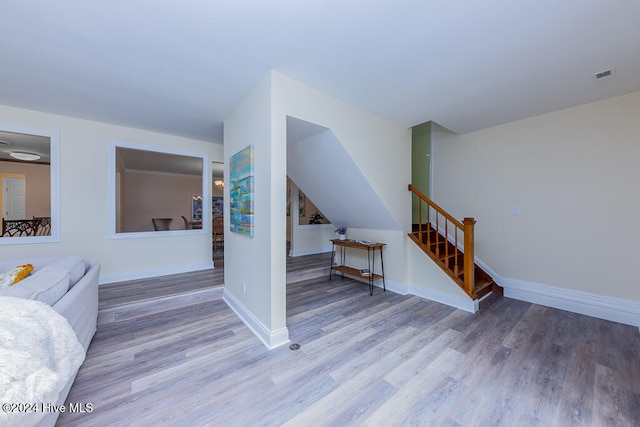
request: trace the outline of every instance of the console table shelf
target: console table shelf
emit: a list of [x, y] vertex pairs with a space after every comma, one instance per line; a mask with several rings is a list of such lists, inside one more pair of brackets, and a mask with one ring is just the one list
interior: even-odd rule
[[[332, 239], [332, 249], [331, 266], [329, 276], [331, 281], [333, 271], [340, 272], [344, 277], [344, 274], [365, 279], [367, 279], [369, 286], [370, 295], [373, 295], [374, 282], [381, 279], [383, 283], [383, 290], [386, 291], [386, 286], [384, 278], [384, 266], [382, 252], [382, 248], [387, 244], [357, 240], [348, 240]], [[361, 270], [346, 265], [346, 252], [345, 248], [350, 248], [367, 251], [368, 270], [371, 274], [365, 275], [361, 274]], [[375, 259], [376, 249], [379, 250], [381, 265], [381, 274], [376, 274], [374, 270], [375, 266]], [[340, 247], [340, 265], [335, 264], [336, 247]]]

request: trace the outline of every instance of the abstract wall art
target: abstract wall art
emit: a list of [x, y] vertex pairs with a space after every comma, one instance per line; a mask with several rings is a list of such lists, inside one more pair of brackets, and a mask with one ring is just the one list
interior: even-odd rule
[[237, 233], [252, 236], [254, 235], [254, 146], [250, 145], [231, 156], [230, 161], [230, 230]]

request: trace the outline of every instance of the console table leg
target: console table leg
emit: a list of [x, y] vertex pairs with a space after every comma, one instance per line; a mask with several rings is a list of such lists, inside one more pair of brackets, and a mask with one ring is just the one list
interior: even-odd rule
[[[380, 247], [381, 266], [382, 275], [383, 287], [383, 291], [387, 292], [386, 291], [386, 285], [385, 280], [384, 267], [382, 251], [382, 247]], [[375, 253], [375, 248], [374, 251]]]
[[335, 255], [335, 244], [332, 244], [332, 254], [330, 262], [329, 279], [330, 281], [332, 278], [332, 272], [334, 263]]
[[375, 275], [374, 268], [375, 262], [372, 263], [372, 258], [374, 262], [375, 260], [375, 249], [373, 249], [373, 253], [368, 247], [367, 252], [368, 265], [370, 274], [368, 280], [369, 284], [370, 296], [374, 295], [373, 294], [374, 282], [374, 273]]

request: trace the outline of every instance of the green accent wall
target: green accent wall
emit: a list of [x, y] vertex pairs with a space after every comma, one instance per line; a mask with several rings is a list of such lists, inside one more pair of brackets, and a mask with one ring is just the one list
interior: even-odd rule
[[[431, 163], [430, 159], [431, 149], [431, 136], [432, 123], [431, 121], [412, 127], [412, 157], [411, 184], [428, 197], [430, 197], [430, 185]], [[416, 197], [412, 197], [412, 214], [413, 224], [418, 223], [419, 219], [418, 211], [419, 207], [418, 202]], [[423, 212], [423, 222], [424, 216], [427, 212]]]

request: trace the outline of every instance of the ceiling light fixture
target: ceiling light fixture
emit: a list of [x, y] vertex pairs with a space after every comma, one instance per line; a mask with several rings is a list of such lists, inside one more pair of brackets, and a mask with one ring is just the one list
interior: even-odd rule
[[33, 161], [37, 160], [41, 158], [41, 156], [36, 154], [23, 152], [12, 152], [11, 151], [10, 156], [17, 159], [25, 161]]
[[225, 189], [224, 188], [224, 184], [223, 180], [217, 179], [218, 180], [214, 180], [214, 184], [221, 190]]

